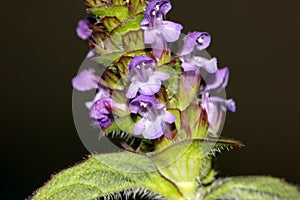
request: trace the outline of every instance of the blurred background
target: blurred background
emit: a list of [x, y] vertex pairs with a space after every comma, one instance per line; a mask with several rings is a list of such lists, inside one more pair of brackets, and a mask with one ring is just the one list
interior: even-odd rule
[[[276, 1], [261, 1], [257, 0], [193, 1], [171, 0], [173, 8], [168, 17], [184, 25], [184, 33], [197, 30], [209, 32], [214, 39], [207, 52], [218, 58], [220, 67], [229, 66], [231, 77], [226, 94], [237, 101], [237, 113], [227, 115], [226, 123], [222, 135], [239, 139], [248, 145], [244, 148], [225, 152], [216, 159], [215, 166], [221, 176], [242, 175], [270, 175], [282, 178], [296, 184], [300, 184], [299, 144], [300, 140], [300, 94], [300, 23], [299, 0]], [[86, 16], [84, 4], [79, 0], [27, 1], [2, 1], [1, 22], [1, 85], [1, 167], [1, 187], [0, 199], [24, 199], [49, 179], [51, 174], [82, 160], [88, 153], [77, 135], [72, 116], [71, 97], [72, 91], [71, 80], [76, 73], [88, 50], [87, 45], [76, 36], [75, 29], [78, 21]]]

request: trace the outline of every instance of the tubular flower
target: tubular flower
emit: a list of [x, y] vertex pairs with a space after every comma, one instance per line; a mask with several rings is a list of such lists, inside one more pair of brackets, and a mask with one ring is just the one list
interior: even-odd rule
[[172, 42], [177, 41], [179, 37], [182, 29], [183, 28], [181, 24], [163, 20], [163, 16], [167, 14], [172, 7], [169, 0], [153, 0], [148, 3], [146, 9], [145, 16], [141, 23], [141, 26], [144, 30], [144, 40], [145, 44], [151, 44], [153, 50], [153, 54], [159, 59], [163, 51], [167, 49], [167, 42]]
[[88, 39], [92, 34], [92, 32], [89, 28], [89, 20], [80, 20], [78, 23], [76, 30], [78, 37], [79, 37], [84, 40]]
[[200, 51], [204, 50], [209, 46], [211, 41], [211, 37], [208, 33], [204, 32], [191, 32], [186, 37], [184, 45], [180, 54], [180, 59], [182, 62], [182, 67], [185, 72], [188, 71], [199, 71], [199, 68], [202, 68], [209, 73], [214, 73], [218, 70], [217, 66], [217, 62], [216, 58], [209, 59], [199, 56], [195, 56], [194, 54], [196, 50]]
[[140, 114], [143, 118], [138, 121], [135, 126], [133, 131], [135, 135], [141, 135], [141, 134], [147, 139], [155, 139], [161, 137], [164, 133], [168, 132], [167, 128], [168, 130], [167, 124], [169, 124], [173, 123], [176, 119], [176, 117], [168, 111], [166, 111], [166, 109], [165, 105], [160, 103], [156, 101], [154, 97], [150, 96], [140, 95], [131, 101], [130, 105], [129, 105], [131, 112], [136, 114]]
[[209, 129], [212, 133], [216, 133], [216, 132], [218, 128], [220, 119], [227, 110], [234, 112], [236, 111], [236, 107], [235, 102], [232, 98], [227, 100], [220, 97], [218, 97], [210, 96], [210, 92], [219, 92], [227, 86], [229, 77], [229, 72], [228, 68], [224, 68], [217, 71], [217, 72], [213, 74], [209, 74], [206, 80], [206, 85], [202, 96], [201, 105], [202, 108], [205, 109], [208, 115], [208, 121], [210, 125]]
[[101, 99], [96, 101], [91, 108], [90, 113], [90, 117], [98, 122], [100, 127], [104, 128], [110, 125], [111, 123], [111, 119], [110, 115], [112, 114], [112, 108], [113, 100], [110, 98], [103, 98]]
[[131, 83], [127, 92], [126, 95], [127, 98], [134, 98], [137, 94], [138, 91], [142, 94], [147, 95], [152, 95], [160, 91], [161, 85], [161, 81], [163, 81], [169, 78], [171, 76], [168, 74], [163, 72], [155, 71], [154, 70], [155, 61], [152, 59], [146, 56], [136, 56], [138, 57], [134, 57], [129, 66], [129, 78], [131, 82]]

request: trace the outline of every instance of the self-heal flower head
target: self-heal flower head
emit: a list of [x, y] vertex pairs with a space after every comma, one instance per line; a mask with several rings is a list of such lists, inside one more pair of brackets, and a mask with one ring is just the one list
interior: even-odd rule
[[172, 42], [177, 41], [179, 37], [182, 29], [183, 28], [181, 24], [163, 20], [163, 16], [167, 14], [171, 7], [170, 1], [166, 0], [153, 0], [148, 3], [145, 13], [145, 16], [141, 23], [141, 26], [144, 30], [144, 44], [151, 44], [153, 50], [153, 54], [159, 59], [163, 51], [167, 49], [167, 42]]
[[89, 28], [89, 20], [80, 20], [78, 23], [76, 30], [78, 37], [79, 37], [84, 40], [88, 39], [92, 34], [92, 32]]
[[103, 98], [101, 99], [96, 101], [91, 108], [90, 113], [90, 117], [98, 122], [99, 126], [103, 128], [104, 128], [110, 125], [112, 120], [110, 116], [112, 112], [112, 108], [113, 100], [110, 98]]
[[132, 100], [129, 106], [132, 113], [140, 114], [143, 118], [138, 121], [135, 126], [133, 131], [135, 135], [142, 135], [147, 139], [155, 139], [160, 137], [165, 134], [168, 130], [168, 124], [175, 122], [176, 118], [175, 116], [168, 111], [166, 111], [166, 109], [165, 105], [160, 103], [156, 101], [154, 97], [150, 96], [141, 95]]
[[199, 68], [202, 68], [209, 73], [214, 73], [218, 70], [217, 66], [217, 62], [216, 58], [209, 59], [199, 56], [195, 56], [194, 53], [196, 51], [200, 51], [204, 50], [209, 46], [211, 41], [211, 37], [208, 33], [204, 32], [190, 32], [186, 37], [182, 50], [180, 54], [180, 59], [182, 62], [182, 67], [185, 72], [190, 71], [199, 71]]
[[137, 94], [139, 91], [141, 94], [148, 95], [153, 95], [159, 91], [161, 87], [161, 82], [168, 79], [170, 75], [166, 73], [157, 71], [154, 71], [155, 61], [152, 59], [146, 56], [137, 56], [132, 59], [132, 60], [129, 66], [129, 74], [128, 76], [131, 83], [126, 94], [127, 99], [128, 98], [134, 98]]

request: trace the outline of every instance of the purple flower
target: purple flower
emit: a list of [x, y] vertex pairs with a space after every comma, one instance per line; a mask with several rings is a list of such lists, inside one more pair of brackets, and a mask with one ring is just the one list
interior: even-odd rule
[[232, 112], [236, 112], [236, 107], [235, 102], [232, 98], [227, 100], [219, 97], [209, 97], [209, 93], [205, 93], [203, 99], [202, 97], [201, 106], [207, 113], [209, 125], [209, 130], [210, 132], [215, 134], [217, 133], [220, 126], [225, 113], [228, 110]]
[[161, 85], [161, 81], [163, 81], [169, 78], [169, 74], [163, 72], [155, 71], [154, 70], [155, 61], [152, 59], [146, 56], [137, 56], [135, 57], [134, 57], [129, 66], [129, 78], [131, 82], [131, 83], [127, 92], [126, 95], [127, 98], [134, 98], [137, 94], [138, 91], [142, 94], [147, 95], [152, 95], [160, 91]]
[[141, 23], [141, 25], [144, 30], [144, 40], [145, 44], [151, 44], [153, 50], [153, 54], [158, 58], [160, 58], [163, 50], [167, 49], [167, 42], [172, 42], [177, 41], [179, 37], [182, 29], [183, 28], [181, 24], [176, 23], [169, 21], [164, 21], [163, 18], [171, 8], [170, 0], [153, 0], [148, 3], [146, 9], [145, 16]]
[[208, 74], [206, 79], [205, 80], [206, 85], [205, 90], [205, 91], [209, 91], [213, 90], [220, 91], [221, 89], [225, 89], [226, 85], [227, 87], [229, 76], [229, 69], [226, 67], [222, 69], [219, 69], [216, 73], [212, 74]]
[[84, 70], [80, 72], [76, 77], [72, 79], [72, 84], [74, 88], [80, 91], [86, 91], [98, 88], [98, 83], [97, 79], [100, 78], [96, 75], [94, 73], [92, 70]]
[[169, 124], [173, 123], [176, 119], [176, 117], [168, 111], [166, 111], [166, 109], [165, 105], [160, 103], [156, 101], [154, 97], [150, 96], [140, 95], [131, 101], [130, 105], [129, 105], [131, 112], [136, 114], [140, 114], [143, 118], [138, 121], [135, 126], [133, 131], [135, 135], [141, 135], [141, 134], [147, 139], [155, 139], [161, 137], [164, 133], [168, 131], [167, 123], [168, 124]]
[[110, 97], [109, 89], [99, 84], [98, 83], [98, 79], [101, 77], [99, 77], [91, 70], [83, 70], [74, 78], [72, 80], [72, 84], [74, 88], [80, 91], [86, 91], [94, 89], [98, 89], [98, 91], [94, 98], [94, 100], [89, 102], [86, 102], [86, 106], [88, 109], [92, 109], [91, 108], [94, 103], [102, 98], [105, 98]]
[[217, 62], [216, 58], [209, 59], [199, 56], [195, 56], [194, 53], [196, 50], [200, 51], [205, 49], [209, 46], [211, 41], [211, 37], [208, 33], [204, 32], [192, 32], [187, 35], [183, 48], [180, 54], [180, 59], [182, 62], [182, 67], [185, 72], [188, 71], [199, 71], [199, 67], [204, 69], [209, 73], [214, 73], [218, 70], [217, 66]]
[[196, 49], [200, 51], [205, 49], [209, 46], [211, 41], [211, 35], [205, 32], [190, 32], [186, 37], [184, 45], [182, 50], [180, 54], [180, 56], [184, 56], [190, 54]]
[[78, 25], [76, 29], [76, 30], [78, 37], [79, 37], [84, 40], [88, 39], [92, 34], [92, 32], [89, 28], [89, 20], [80, 20], [78, 23]]
[[210, 96], [210, 92], [219, 92], [227, 86], [229, 77], [229, 72], [228, 68], [224, 68], [219, 70], [215, 73], [213, 74], [208, 74], [206, 81], [205, 79], [206, 84], [202, 97], [201, 103], [201, 107], [206, 110], [208, 117], [208, 121], [210, 125], [209, 127], [209, 131], [213, 133], [217, 132], [224, 114], [227, 110], [234, 112], [236, 111], [236, 107], [235, 103], [233, 99], [229, 99], [227, 100], [220, 97]]
[[110, 125], [112, 120], [111, 121], [112, 108], [113, 100], [110, 98], [103, 98], [101, 99], [96, 101], [91, 108], [90, 113], [90, 117], [98, 122], [101, 127], [104, 128]]
[[169, 0], [153, 0], [149, 2], [146, 8], [145, 15], [145, 16], [142, 22], [141, 21], [141, 25], [147, 25], [152, 22], [153, 18], [154, 17], [159, 18], [163, 18], [163, 16], [167, 14], [171, 9], [172, 7]]

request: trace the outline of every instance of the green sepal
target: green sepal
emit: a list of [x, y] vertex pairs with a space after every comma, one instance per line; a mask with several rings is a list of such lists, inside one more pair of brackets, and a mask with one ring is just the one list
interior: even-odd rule
[[145, 11], [146, 3], [146, 1], [144, 0], [129, 0], [129, 7], [131, 11], [133, 14], [137, 14]]
[[105, 17], [115, 17], [122, 22], [126, 21], [130, 16], [129, 14], [129, 10], [127, 6], [104, 6], [97, 8], [92, 8], [88, 10], [93, 14], [97, 16], [101, 19]]
[[121, 21], [116, 17], [104, 17], [102, 20], [103, 25], [104, 25], [109, 32], [116, 28], [117, 27], [121, 24]]
[[137, 121], [141, 119], [142, 118], [138, 115], [127, 115], [114, 120], [112, 124], [107, 127], [108, 128], [103, 129], [103, 133], [106, 134], [108, 134], [116, 131], [120, 131], [128, 133], [133, 135], [133, 129]]
[[87, 5], [87, 6], [92, 8], [95, 7], [99, 7], [104, 5], [104, 3], [100, 0], [85, 0], [85, 5]]
[[126, 1], [124, 0], [112, 0], [113, 5], [125, 5], [126, 3]]
[[126, 34], [122, 35], [122, 45], [125, 51], [131, 51], [140, 50], [144, 50], [145, 46], [144, 45], [143, 31], [141, 30], [134, 30], [132, 31], [128, 31]]
[[178, 94], [177, 94], [179, 105], [179, 109], [181, 110], [185, 110], [191, 103], [195, 103], [198, 102], [197, 99], [197, 91], [200, 84], [200, 75], [194, 75], [190, 76], [185, 74], [181, 74], [179, 75], [178, 88]]
[[128, 81], [127, 79], [129, 78], [127, 78], [129, 71], [129, 64], [133, 57], [129, 56], [122, 56], [118, 61], [114, 63], [114, 65], [118, 71], [119, 75], [122, 77], [123, 81]]
[[219, 179], [213, 183], [210, 187], [202, 190], [200, 196], [203, 196], [203, 200], [228, 199], [251, 200], [296, 200], [300, 199], [299, 188], [294, 186], [290, 185], [282, 180], [275, 178], [264, 176], [247, 176], [243, 177], [235, 177], [229, 178]]
[[143, 14], [138, 14], [140, 15], [135, 16], [131, 18], [130, 18], [124, 22], [113, 30], [111, 31], [111, 35], [117, 36], [116, 37], [116, 43], [118, 43], [122, 41], [122, 35], [123, 35], [129, 32], [129, 31], [140, 30], [140, 24], [144, 16]]
[[192, 140], [187, 140], [170, 145], [163, 149], [155, 152], [149, 155], [149, 156], [155, 164], [160, 174], [161, 174], [176, 185], [178, 189], [183, 195], [186, 199], [195, 199], [199, 184], [204, 184], [213, 180], [214, 176], [214, 172], [211, 167], [212, 162], [212, 158], [209, 154], [216, 148], [224, 147], [229, 146], [237, 146], [236, 142], [228, 143], [223, 143], [216, 140], [198, 139]]
[[109, 70], [105, 70], [102, 76], [105, 81], [106, 81], [107, 85], [110, 89], [117, 90], [123, 90], [124, 88], [124, 84], [123, 86], [122, 82], [119, 77], [116, 76], [115, 73], [114, 73]]
[[207, 138], [208, 128], [208, 123], [206, 113], [202, 110], [200, 105], [195, 104], [191, 103], [184, 111], [181, 111], [181, 128], [185, 129], [186, 130], [188, 135], [192, 138], [198, 139], [202, 139]]

